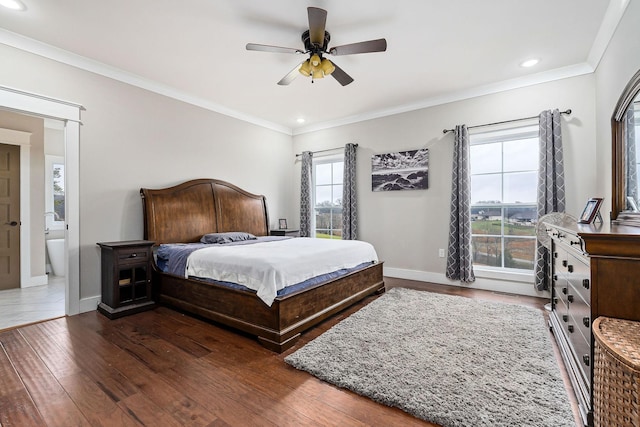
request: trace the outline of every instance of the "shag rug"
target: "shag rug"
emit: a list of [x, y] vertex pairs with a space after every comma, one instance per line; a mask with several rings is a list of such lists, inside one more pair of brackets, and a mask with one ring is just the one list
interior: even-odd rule
[[285, 358], [287, 363], [334, 385], [345, 388], [389, 406], [397, 407], [419, 418], [445, 427], [462, 426], [544, 426], [555, 427], [576, 425], [542, 312], [532, 308], [394, 287], [382, 296], [342, 321], [306, 345]]

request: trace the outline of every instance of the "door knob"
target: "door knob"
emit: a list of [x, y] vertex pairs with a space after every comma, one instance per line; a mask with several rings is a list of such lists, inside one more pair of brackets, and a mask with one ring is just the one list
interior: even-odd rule
[[9, 225], [13, 227], [18, 225], [18, 222], [16, 221], [12, 221], [10, 222], [6, 222], [5, 225]]

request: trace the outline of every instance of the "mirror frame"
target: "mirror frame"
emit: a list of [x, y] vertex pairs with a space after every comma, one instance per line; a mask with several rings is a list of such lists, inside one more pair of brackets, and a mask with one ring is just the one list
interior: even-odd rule
[[626, 220], [635, 223], [630, 225], [637, 225], [640, 220], [640, 213], [625, 211], [626, 205], [625, 170], [625, 156], [624, 125], [623, 118], [627, 110], [640, 91], [640, 69], [631, 79], [620, 96], [611, 120], [612, 138], [612, 193], [611, 220], [615, 220], [616, 223], [625, 224]]

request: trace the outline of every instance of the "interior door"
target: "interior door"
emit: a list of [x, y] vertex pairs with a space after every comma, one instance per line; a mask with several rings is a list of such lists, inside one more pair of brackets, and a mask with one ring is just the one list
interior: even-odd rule
[[20, 147], [16, 145], [0, 144], [0, 290], [20, 288]]

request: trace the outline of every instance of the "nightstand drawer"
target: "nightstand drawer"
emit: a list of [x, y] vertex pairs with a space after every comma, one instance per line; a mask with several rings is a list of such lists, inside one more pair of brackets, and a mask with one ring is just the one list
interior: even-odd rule
[[145, 263], [149, 260], [150, 252], [147, 248], [134, 248], [132, 249], [121, 249], [117, 252], [118, 260], [119, 264], [141, 263]]

